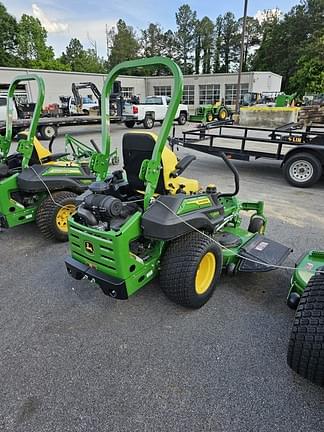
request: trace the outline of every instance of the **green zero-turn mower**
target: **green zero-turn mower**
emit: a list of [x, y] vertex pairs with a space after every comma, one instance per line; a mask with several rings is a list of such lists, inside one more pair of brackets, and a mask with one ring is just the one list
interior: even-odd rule
[[[69, 218], [68, 227], [71, 256], [66, 258], [66, 267], [71, 276], [78, 280], [87, 278], [99, 284], [105, 294], [120, 299], [126, 299], [159, 275], [161, 288], [168, 298], [181, 305], [192, 308], [199, 308], [210, 298], [219, 280], [222, 270], [232, 273], [265, 271], [272, 270], [274, 265], [280, 265], [290, 252], [289, 248], [263, 236], [266, 225], [262, 202], [240, 202], [236, 196], [239, 189], [239, 176], [234, 166], [222, 155], [225, 162], [235, 175], [236, 186], [234, 193], [220, 193], [213, 184], [202, 190], [197, 180], [187, 179], [181, 176], [184, 170], [196, 157], [189, 155], [178, 161], [175, 155], [166, 145], [183, 89], [183, 78], [179, 68], [171, 59], [156, 57], [124, 62], [114, 67], [106, 78], [102, 94], [102, 152], [92, 156], [90, 166], [97, 176], [97, 181], [92, 184], [86, 192], [77, 198], [78, 206], [77, 212]], [[118, 75], [131, 68], [147, 66], [161, 64], [170, 69], [174, 79], [173, 93], [166, 116], [158, 137], [148, 133], [127, 133], [123, 136], [122, 145], [124, 172], [120, 170], [107, 175], [110, 146], [109, 120], [105, 121], [107, 106], [106, 100]], [[245, 211], [253, 211], [248, 228], [243, 228], [241, 214]]]
[[287, 302], [290, 307], [297, 309], [296, 312], [289, 340], [287, 361], [290, 367], [302, 376], [319, 385], [324, 386], [324, 250], [312, 250], [301, 257], [296, 264], [296, 268], [291, 280], [291, 287], [288, 295]]
[[[95, 178], [89, 169], [88, 162], [81, 162], [81, 150], [79, 146], [77, 158], [67, 153], [53, 153], [41, 145], [36, 136], [36, 130], [44, 99], [44, 82], [40, 77], [31, 74], [24, 76], [19, 76], [14, 79], [9, 87], [7, 105], [6, 131], [5, 136], [0, 136], [0, 227], [9, 228], [30, 222], [36, 221], [41, 232], [48, 238], [54, 238], [61, 241], [67, 241], [67, 217], [74, 212], [76, 208], [75, 199], [78, 194], [82, 193]], [[38, 89], [37, 101], [29, 129], [18, 142], [17, 152], [10, 155], [10, 149], [13, 141], [12, 132], [12, 126], [14, 95], [15, 90], [21, 81], [35, 81]], [[87, 149], [86, 156], [90, 155]]]

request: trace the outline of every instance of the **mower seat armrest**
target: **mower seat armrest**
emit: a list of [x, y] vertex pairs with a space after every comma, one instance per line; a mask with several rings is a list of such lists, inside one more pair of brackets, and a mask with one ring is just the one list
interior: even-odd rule
[[69, 155], [69, 153], [63, 152], [59, 153], [55, 153], [45, 157], [46, 158], [42, 158], [41, 161], [42, 163], [46, 163], [59, 160], [60, 159], [64, 157]]
[[196, 156], [192, 155], [188, 155], [184, 157], [177, 163], [176, 168], [170, 175], [170, 177], [175, 178], [182, 174], [183, 171], [189, 166], [192, 161], [196, 160]]

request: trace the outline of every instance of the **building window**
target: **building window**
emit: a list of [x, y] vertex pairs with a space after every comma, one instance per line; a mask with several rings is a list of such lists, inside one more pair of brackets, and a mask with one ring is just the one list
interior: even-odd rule
[[[237, 88], [237, 84], [226, 84], [225, 87], [225, 104], [230, 105], [235, 105], [236, 103]], [[248, 84], [241, 84], [240, 100], [242, 101], [243, 95], [247, 93], [248, 91]]]
[[171, 96], [171, 86], [154, 86], [154, 95], [157, 96]]
[[130, 99], [134, 94], [134, 87], [122, 87], [122, 94], [123, 98], [128, 99]]
[[182, 103], [188, 105], [194, 105], [194, 85], [184, 85], [183, 97], [182, 98]]
[[200, 105], [207, 104], [211, 104], [215, 102], [220, 100], [220, 85], [218, 84], [208, 84], [204, 85], [199, 85], [199, 103]]

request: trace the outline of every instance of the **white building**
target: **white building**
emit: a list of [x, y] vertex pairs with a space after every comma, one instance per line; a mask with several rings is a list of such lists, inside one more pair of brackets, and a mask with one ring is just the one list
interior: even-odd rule
[[[231, 105], [235, 105], [237, 82], [237, 73], [219, 73], [217, 74], [211, 74], [189, 75], [184, 76], [184, 89], [183, 102], [189, 105], [189, 108], [192, 110], [201, 104], [212, 103], [216, 100], [224, 99], [226, 104]], [[71, 95], [71, 86], [73, 82], [78, 82], [93, 81], [101, 91], [106, 75], [76, 72], [51, 71], [45, 70], [0, 67], [0, 89], [5, 87], [15, 76], [25, 74], [36, 74], [40, 76], [44, 79], [46, 88], [45, 100], [45, 104], [59, 102], [59, 96], [63, 96]], [[147, 77], [129, 76], [120, 76], [124, 96], [138, 95], [142, 99], [148, 95], [171, 95], [172, 91], [172, 77], [166, 76]], [[280, 92], [282, 76], [271, 72], [243, 72], [241, 82], [241, 94], [248, 92]], [[35, 87], [32, 83], [28, 82], [26, 88], [30, 101], [34, 101], [36, 96], [36, 91]]]

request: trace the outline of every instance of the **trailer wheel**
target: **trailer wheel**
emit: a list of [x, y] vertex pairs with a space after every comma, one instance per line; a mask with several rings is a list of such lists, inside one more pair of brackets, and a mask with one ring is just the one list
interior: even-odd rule
[[191, 232], [169, 243], [161, 261], [160, 284], [162, 290], [169, 299], [176, 303], [189, 308], [199, 308], [205, 304], [212, 295], [220, 278], [222, 267], [222, 252], [218, 245], [210, 238], [208, 238], [197, 232]]
[[144, 127], [144, 128], [148, 129], [152, 129], [154, 125], [154, 119], [150, 116], [145, 116], [143, 123]]
[[127, 121], [124, 122], [124, 123], [127, 128], [133, 128], [135, 125], [135, 121], [131, 120]]
[[50, 140], [53, 136], [56, 137], [57, 135], [58, 128], [56, 126], [52, 125], [44, 125], [39, 127], [39, 131], [41, 139], [48, 140]]
[[318, 385], [324, 386], [324, 275], [320, 274], [312, 277], [309, 282], [302, 295], [297, 308], [291, 333], [288, 348], [287, 361], [289, 366], [297, 373]]
[[181, 112], [178, 118], [178, 124], [181, 125], [185, 125], [187, 120], [187, 114], [185, 112]]
[[229, 115], [228, 110], [226, 108], [222, 107], [221, 107], [218, 112], [218, 120], [222, 121], [226, 120], [226, 119]]
[[68, 232], [67, 223], [68, 217], [74, 213], [76, 209], [76, 204], [75, 199], [77, 195], [75, 193], [67, 191], [60, 191], [52, 193], [53, 199], [49, 196], [43, 200], [38, 209], [36, 216], [36, 224], [45, 238], [54, 239], [64, 242], [68, 240]]
[[305, 152], [301, 152], [290, 156], [284, 164], [283, 168], [285, 177], [288, 182], [292, 185], [296, 187], [300, 187], [304, 188], [309, 187], [315, 184], [320, 178], [322, 174], [323, 169], [320, 161], [317, 157], [310, 153]]

